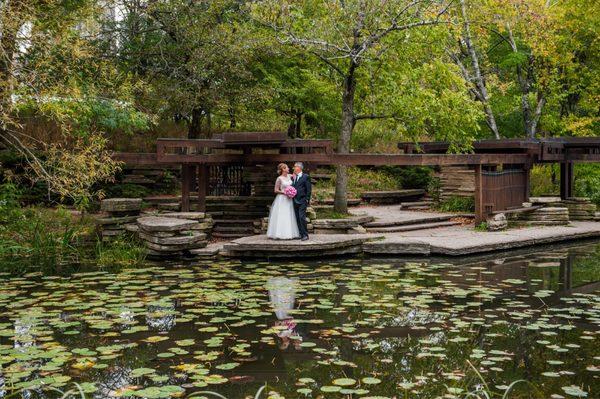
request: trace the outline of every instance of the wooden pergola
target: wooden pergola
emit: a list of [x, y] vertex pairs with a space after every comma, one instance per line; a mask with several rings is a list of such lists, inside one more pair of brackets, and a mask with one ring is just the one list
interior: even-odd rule
[[285, 132], [229, 132], [216, 135], [210, 139], [157, 139], [157, 154], [117, 154], [116, 158], [123, 161], [147, 164], [180, 165], [182, 173], [182, 211], [189, 211], [192, 182], [197, 181], [197, 209], [203, 212], [206, 208], [206, 199], [209, 181], [209, 168], [213, 166], [240, 165], [244, 166], [269, 165], [285, 162], [301, 161], [311, 166], [326, 165], [370, 166], [468, 166], [473, 168], [475, 176], [475, 211], [477, 221], [483, 220], [493, 212], [517, 207], [529, 199], [529, 170], [534, 163], [561, 163], [561, 198], [567, 198], [573, 195], [573, 166], [575, 162], [600, 162], [600, 138], [565, 138], [534, 140], [486, 140], [474, 142], [472, 154], [447, 154], [449, 144], [444, 142], [412, 143], [402, 143], [398, 144], [401, 154], [366, 154], [360, 153], [338, 154], [333, 151], [332, 140], [289, 139]]

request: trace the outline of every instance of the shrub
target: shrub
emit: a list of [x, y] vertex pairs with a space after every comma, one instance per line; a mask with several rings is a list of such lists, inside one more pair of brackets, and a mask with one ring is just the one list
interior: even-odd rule
[[596, 164], [575, 164], [574, 192], [575, 196], [588, 197], [597, 205], [600, 206], [600, 165]]
[[435, 208], [439, 210], [445, 212], [474, 212], [475, 208], [474, 198], [472, 197], [452, 196], [445, 200], [440, 202]]
[[99, 268], [108, 268], [112, 269], [117, 268], [139, 266], [146, 258], [146, 251], [139, 239], [125, 234], [110, 242], [103, 242], [100, 238], [97, 242], [95, 249], [95, 253], [96, 263]]
[[121, 184], [116, 184], [108, 185], [104, 190], [108, 198], [143, 198], [150, 195], [150, 190], [144, 186], [136, 184], [125, 183]]
[[559, 165], [549, 164], [551, 165], [536, 165], [532, 168], [530, 173], [531, 185], [531, 196], [558, 195], [560, 190], [559, 185], [560, 174]]

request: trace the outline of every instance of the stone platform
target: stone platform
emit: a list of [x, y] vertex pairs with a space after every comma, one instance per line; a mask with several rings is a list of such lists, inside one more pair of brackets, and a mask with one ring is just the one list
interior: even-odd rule
[[297, 240], [273, 240], [269, 239], [264, 235], [253, 236], [237, 239], [223, 245], [221, 255], [240, 257], [281, 258], [298, 258], [354, 254], [362, 253], [362, 247], [365, 242], [384, 237], [368, 234], [358, 234], [354, 235], [338, 234], [317, 234], [311, 236], [310, 240], [305, 241]]
[[412, 231], [404, 233], [387, 234], [383, 240], [365, 243], [362, 248], [364, 252], [370, 254], [411, 254], [455, 256], [466, 255], [524, 247], [589, 238], [600, 238], [600, 222], [574, 222], [567, 226], [537, 226], [518, 228], [494, 232], [482, 232], [474, 230], [472, 226], [457, 226], [427, 230]]
[[329, 234], [325, 235], [312, 235], [309, 241], [289, 240], [271, 240], [263, 235], [246, 237], [223, 244], [221, 254], [225, 256], [271, 258], [303, 258], [355, 254], [386, 255], [457, 256], [479, 254], [497, 251], [590, 238], [600, 238], [600, 222], [574, 222], [567, 226], [536, 226], [519, 228], [495, 232], [483, 232], [474, 230], [473, 225], [448, 227], [396, 233], [344, 235]]

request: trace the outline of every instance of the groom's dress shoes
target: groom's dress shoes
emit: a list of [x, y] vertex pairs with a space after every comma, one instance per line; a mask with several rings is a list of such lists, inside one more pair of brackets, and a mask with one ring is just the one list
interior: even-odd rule
[[307, 236], [305, 236], [301, 238], [301, 241], [306, 241], [310, 238]]

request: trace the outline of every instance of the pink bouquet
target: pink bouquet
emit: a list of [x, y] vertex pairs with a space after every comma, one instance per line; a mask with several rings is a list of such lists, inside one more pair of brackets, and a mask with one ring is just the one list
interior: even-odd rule
[[289, 198], [293, 198], [296, 196], [297, 192], [297, 191], [293, 186], [289, 186], [284, 189], [284, 194]]

